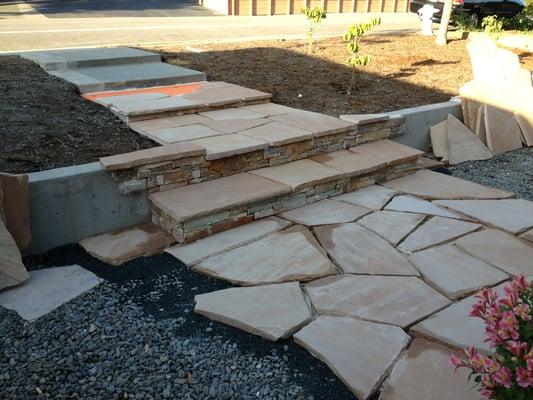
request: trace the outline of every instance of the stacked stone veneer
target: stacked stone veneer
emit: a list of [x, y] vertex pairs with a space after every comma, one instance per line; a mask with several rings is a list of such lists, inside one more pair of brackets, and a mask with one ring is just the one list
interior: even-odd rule
[[[121, 193], [125, 195], [131, 193], [146, 190], [153, 192], [172, 189], [178, 187], [198, 183], [269, 166], [277, 165], [325, 153], [339, 150], [374, 141], [398, 136], [402, 134], [404, 127], [404, 118], [399, 116], [377, 121], [366, 122], [362, 121], [347, 131], [323, 136], [317, 136], [307, 140], [276, 146], [267, 146], [263, 149], [216, 159], [209, 159], [205, 152], [184, 157], [182, 153], [177, 152], [174, 160], [170, 155], [163, 161], [155, 162], [148, 157], [144, 160], [133, 165], [113, 166], [112, 175], [119, 185]], [[115, 159], [120, 156], [107, 157], [102, 161], [106, 166], [106, 161]]]

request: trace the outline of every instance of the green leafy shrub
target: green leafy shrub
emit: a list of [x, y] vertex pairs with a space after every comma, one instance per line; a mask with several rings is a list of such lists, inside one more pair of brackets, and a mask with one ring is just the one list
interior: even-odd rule
[[347, 44], [347, 50], [350, 55], [346, 63], [352, 68], [352, 76], [349, 88], [348, 93], [352, 91], [355, 85], [355, 69], [361, 66], [365, 66], [369, 64], [371, 60], [370, 56], [366, 55], [359, 55], [359, 42], [363, 36], [377, 26], [381, 24], [381, 18], [375, 18], [366, 23], [357, 24], [350, 26], [344, 34], [343, 39]]
[[471, 14], [465, 11], [463, 7], [461, 7], [456, 12], [453, 17], [453, 22], [457, 29], [464, 32], [472, 32], [477, 30], [479, 21], [477, 20], [477, 16]]
[[308, 54], [312, 52], [314, 42], [313, 37], [314, 33], [318, 27], [322, 20], [326, 18], [326, 14], [323, 8], [319, 6], [313, 8], [307, 7], [301, 9], [301, 13], [305, 15], [308, 21], [308, 27], [306, 32], [306, 36], [308, 40], [308, 48], [307, 50]]

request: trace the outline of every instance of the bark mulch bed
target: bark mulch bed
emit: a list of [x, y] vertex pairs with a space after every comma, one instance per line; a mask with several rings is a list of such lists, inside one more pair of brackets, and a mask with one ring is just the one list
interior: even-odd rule
[[[452, 40], [447, 47], [435, 46], [434, 39], [416, 35], [373, 35], [363, 38], [360, 53], [372, 56], [372, 64], [358, 69], [355, 76], [356, 88], [350, 95], [347, 91], [353, 73], [346, 65], [347, 56], [345, 45], [340, 38], [321, 39], [314, 54], [308, 55], [306, 41], [265, 41], [203, 45], [194, 46], [206, 52], [194, 53], [182, 47], [163, 46], [149, 49], [161, 51], [167, 62], [207, 72], [210, 80], [222, 80], [273, 93], [272, 101], [289, 106], [334, 115], [358, 113], [375, 113], [445, 101], [456, 95], [463, 84], [472, 79], [470, 62], [466, 48], [467, 40]], [[518, 53], [526, 67], [533, 70], [533, 53]]]
[[34, 63], [15, 56], [0, 57], [0, 117], [2, 121], [0, 128], [0, 171], [15, 173], [30, 172], [97, 161], [102, 156], [128, 152], [155, 146], [153, 142], [132, 131], [121, 121], [104, 108], [81, 98], [75, 86], [49, 75]]

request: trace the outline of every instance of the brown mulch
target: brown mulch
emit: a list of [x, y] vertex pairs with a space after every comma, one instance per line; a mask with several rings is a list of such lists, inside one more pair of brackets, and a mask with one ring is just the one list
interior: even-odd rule
[[30, 172], [97, 161], [100, 157], [156, 146], [153, 142], [135, 133], [103, 107], [85, 100], [80, 97], [75, 86], [49, 75], [34, 63], [15, 56], [0, 57], [0, 117], [0, 171], [15, 173]]
[[[302, 41], [266, 41], [235, 43], [222, 43], [194, 47], [206, 50], [200, 53], [186, 51], [181, 47], [166, 46], [150, 49], [161, 51], [168, 62], [206, 72], [210, 80], [221, 80], [272, 93], [274, 102], [293, 107], [335, 115], [357, 113], [371, 113], [389, 111], [449, 100], [453, 96], [457, 95], [460, 87], [471, 79], [471, 68], [466, 47], [467, 40], [452, 40], [446, 48], [435, 45], [434, 39], [417, 35], [371, 35], [363, 39], [360, 52], [372, 56], [372, 64], [357, 69], [355, 75], [356, 89], [348, 94], [352, 70], [346, 66], [347, 54], [341, 38], [321, 39], [316, 50], [312, 55], [307, 55], [307, 44]], [[528, 69], [533, 69], [533, 53], [518, 53]]]

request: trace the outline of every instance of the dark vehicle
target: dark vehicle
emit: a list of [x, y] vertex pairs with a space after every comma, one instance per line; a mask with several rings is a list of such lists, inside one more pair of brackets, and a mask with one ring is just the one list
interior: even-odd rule
[[[524, 0], [453, 0], [452, 11], [452, 23], [455, 15], [461, 11], [471, 16], [471, 20], [475, 25], [479, 25], [484, 17], [495, 15], [500, 18], [502, 17], [511, 18], [520, 13], [524, 7]], [[410, 12], [418, 13], [418, 10], [426, 4], [430, 4], [441, 11], [434, 14], [433, 20], [439, 22], [441, 18], [444, 0], [411, 0], [409, 6]]]

